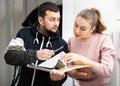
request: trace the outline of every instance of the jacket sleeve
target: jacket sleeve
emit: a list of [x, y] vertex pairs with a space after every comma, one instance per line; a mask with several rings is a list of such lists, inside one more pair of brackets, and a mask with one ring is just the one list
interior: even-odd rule
[[37, 58], [36, 57], [36, 51], [34, 50], [25, 50], [24, 45], [24, 43], [22, 39], [20, 38], [16, 38], [12, 39], [8, 46], [4, 55], [4, 58], [7, 64], [14, 65], [18, 65], [16, 66], [21, 65], [25, 65], [29, 63], [35, 62]]

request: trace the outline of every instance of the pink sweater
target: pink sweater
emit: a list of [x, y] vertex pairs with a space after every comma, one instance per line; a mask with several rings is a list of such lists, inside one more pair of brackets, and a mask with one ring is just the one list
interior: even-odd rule
[[80, 54], [96, 62], [94, 67], [93, 72], [95, 72], [97, 76], [99, 76], [98, 78], [92, 81], [84, 82], [86, 81], [75, 80], [75, 84], [77, 84], [74, 86], [107, 86], [107, 85], [109, 82], [111, 74], [113, 70], [114, 65], [115, 55], [116, 54], [115, 49], [110, 38], [106, 35], [100, 34], [93, 34], [92, 36], [86, 39], [80, 39], [75, 37], [71, 37], [68, 42], [70, 51], [74, 53]]

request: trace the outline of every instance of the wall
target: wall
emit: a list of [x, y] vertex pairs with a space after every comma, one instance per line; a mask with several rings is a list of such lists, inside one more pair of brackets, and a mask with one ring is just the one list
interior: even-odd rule
[[[90, 8], [95, 7], [99, 9], [101, 11], [103, 20], [107, 26], [107, 31], [104, 32], [108, 34], [109, 34], [113, 41], [113, 43], [115, 47], [117, 52], [117, 56], [116, 56], [117, 58], [115, 62], [115, 66], [111, 81], [110, 80], [109, 86], [120, 86], [119, 79], [120, 81], [119, 76], [120, 78], [119, 72], [120, 68], [119, 70], [120, 65], [119, 67], [120, 62], [119, 64], [120, 53], [119, 55], [120, 51], [120, 47], [118, 50], [118, 44], [119, 44], [120, 44], [120, 40], [118, 38], [119, 38], [120, 36], [118, 37], [118, 33], [120, 32], [119, 28], [120, 30], [119, 22], [120, 24], [120, 10], [119, 12], [120, 6], [118, 5], [119, 1], [119, 0], [91, 0], [63, 0], [63, 9], [64, 7], [63, 14], [63, 37], [67, 42], [69, 38], [69, 37], [73, 35], [73, 28], [74, 20], [76, 16], [82, 9], [86, 8]], [[65, 83], [68, 83], [71, 81], [69, 79], [68, 82]], [[66, 32], [70, 31], [69, 32], [69, 33]], [[119, 41], [119, 43], [118, 43], [118, 39]]]
[[60, 1], [56, 0], [0, 0], [0, 86], [10, 86], [11, 81], [13, 76], [13, 66], [12, 66], [6, 64], [3, 56], [6, 48], [8, 44], [12, 38], [22, 26], [21, 25], [21, 24], [24, 20], [25, 18], [33, 8], [34, 8], [39, 4], [45, 1], [49, 1], [56, 2], [58, 4], [59, 4], [63, 1], [59, 0]]
[[[102, 13], [102, 16], [104, 21], [109, 29], [106, 31], [109, 33], [117, 30], [118, 29], [114, 27], [116, 27], [116, 22], [115, 24], [116, 20], [116, 10], [115, 5], [116, 5], [114, 0], [109, 0], [111, 1], [107, 0], [96, 0], [98, 1], [94, 0], [88, 0], [90, 1], [82, 0], [70, 0], [72, 1], [67, 0], [63, 0], [64, 10], [63, 15], [64, 13], [64, 17], [63, 20], [64, 24], [62, 25], [64, 25], [63, 30], [65, 33], [69, 28], [70, 32], [68, 35], [68, 36], [67, 36], [63, 34], [64, 37], [67, 41], [70, 35], [71, 36], [72, 34], [71, 33], [73, 25], [74, 20], [78, 12], [80, 12], [82, 9], [87, 8], [95, 7], [99, 9]], [[109, 4], [106, 3], [110, 2], [109, 3]]]
[[[60, 4], [62, 0], [0, 0], [0, 86], [10, 86], [11, 78], [12, 80], [13, 67], [10, 66], [5, 63], [3, 56], [5, 49], [7, 46], [12, 37], [13, 37], [18, 30], [19, 29], [21, 28], [21, 24], [24, 19], [29, 13], [29, 12], [39, 4], [44, 2], [45, 1], [50, 1]], [[63, 0], [63, 37], [67, 42], [69, 38], [69, 37], [73, 35], [73, 26], [74, 20], [78, 12], [84, 8], [89, 7], [95, 7], [99, 8], [102, 13], [103, 18], [108, 27], [108, 30], [105, 32], [109, 33], [114, 32], [112, 33], [113, 37], [113, 41], [117, 51], [117, 58], [120, 58], [120, 47], [117, 46], [120, 44], [120, 39], [119, 39], [118, 38], [118, 32], [120, 32], [120, 11], [120, 5], [117, 3], [120, 3], [120, 1], [118, 0], [86, 0]], [[120, 73], [119, 75], [120, 69], [120, 59], [117, 59], [115, 65], [117, 65], [115, 68], [112, 78], [111, 83], [110, 81], [110, 86], [120, 86], [120, 82], [119, 84], [120, 78]], [[72, 79], [70, 78], [68, 78], [66, 82], [65, 81], [64, 86], [73, 86]], [[116, 74], [118, 75], [113, 75]], [[117, 68], [117, 72], [116, 70]], [[120, 35], [119, 37], [120, 38]]]
[[8, 65], [5, 64], [7, 63], [5, 63], [3, 55], [8, 44], [11, 39], [16, 31], [18, 30], [18, 27], [19, 29], [21, 25], [20, 24], [23, 18], [22, 12], [23, 4], [22, 5], [23, 1], [24, 0], [0, 0], [0, 86], [10, 86], [11, 79], [13, 75], [12, 72], [13, 74], [12, 66]]
[[117, 26], [117, 30], [118, 28], [117, 32], [118, 30], [117, 39], [117, 45], [119, 45], [115, 48], [117, 48], [117, 55], [118, 59], [117, 70], [117, 80], [118, 84], [116, 85], [120, 86], [120, 4], [119, 6], [120, 0], [116, 0], [116, 4], [117, 12], [116, 14], [117, 18], [117, 24], [116, 22]]

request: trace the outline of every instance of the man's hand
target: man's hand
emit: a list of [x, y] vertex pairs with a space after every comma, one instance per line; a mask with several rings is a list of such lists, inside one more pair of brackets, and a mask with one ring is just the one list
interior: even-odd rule
[[50, 79], [54, 81], [57, 81], [63, 79], [65, 77], [65, 73], [62, 72], [58, 70], [53, 69], [53, 70], [50, 71]]
[[54, 51], [52, 50], [46, 49], [42, 49], [44, 50], [38, 50], [36, 54], [37, 58], [37, 59], [42, 60], [48, 60], [49, 59], [54, 55]]

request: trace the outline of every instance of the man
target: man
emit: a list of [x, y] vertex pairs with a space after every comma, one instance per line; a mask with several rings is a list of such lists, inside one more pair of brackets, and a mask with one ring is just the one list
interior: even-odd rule
[[[64, 82], [66, 79], [66, 75], [63, 73], [55, 69], [50, 71], [50, 73], [38, 70], [36, 70], [29, 68], [26, 67], [27, 64], [32, 64], [36, 66], [44, 61], [49, 59], [53, 56], [57, 54], [62, 51], [66, 52], [67, 54], [68, 50], [67, 43], [60, 37], [58, 28], [60, 21], [60, 12], [58, 6], [51, 2], [45, 2], [38, 7], [38, 21], [34, 23], [31, 27], [23, 28], [18, 32], [15, 38], [11, 40], [10, 44], [8, 45], [7, 50], [4, 56], [6, 63], [15, 66], [15, 69], [14, 78], [12, 82], [12, 86], [61, 86]], [[60, 50], [55, 52], [56, 49], [60, 48], [61, 46], [62, 47]]]

